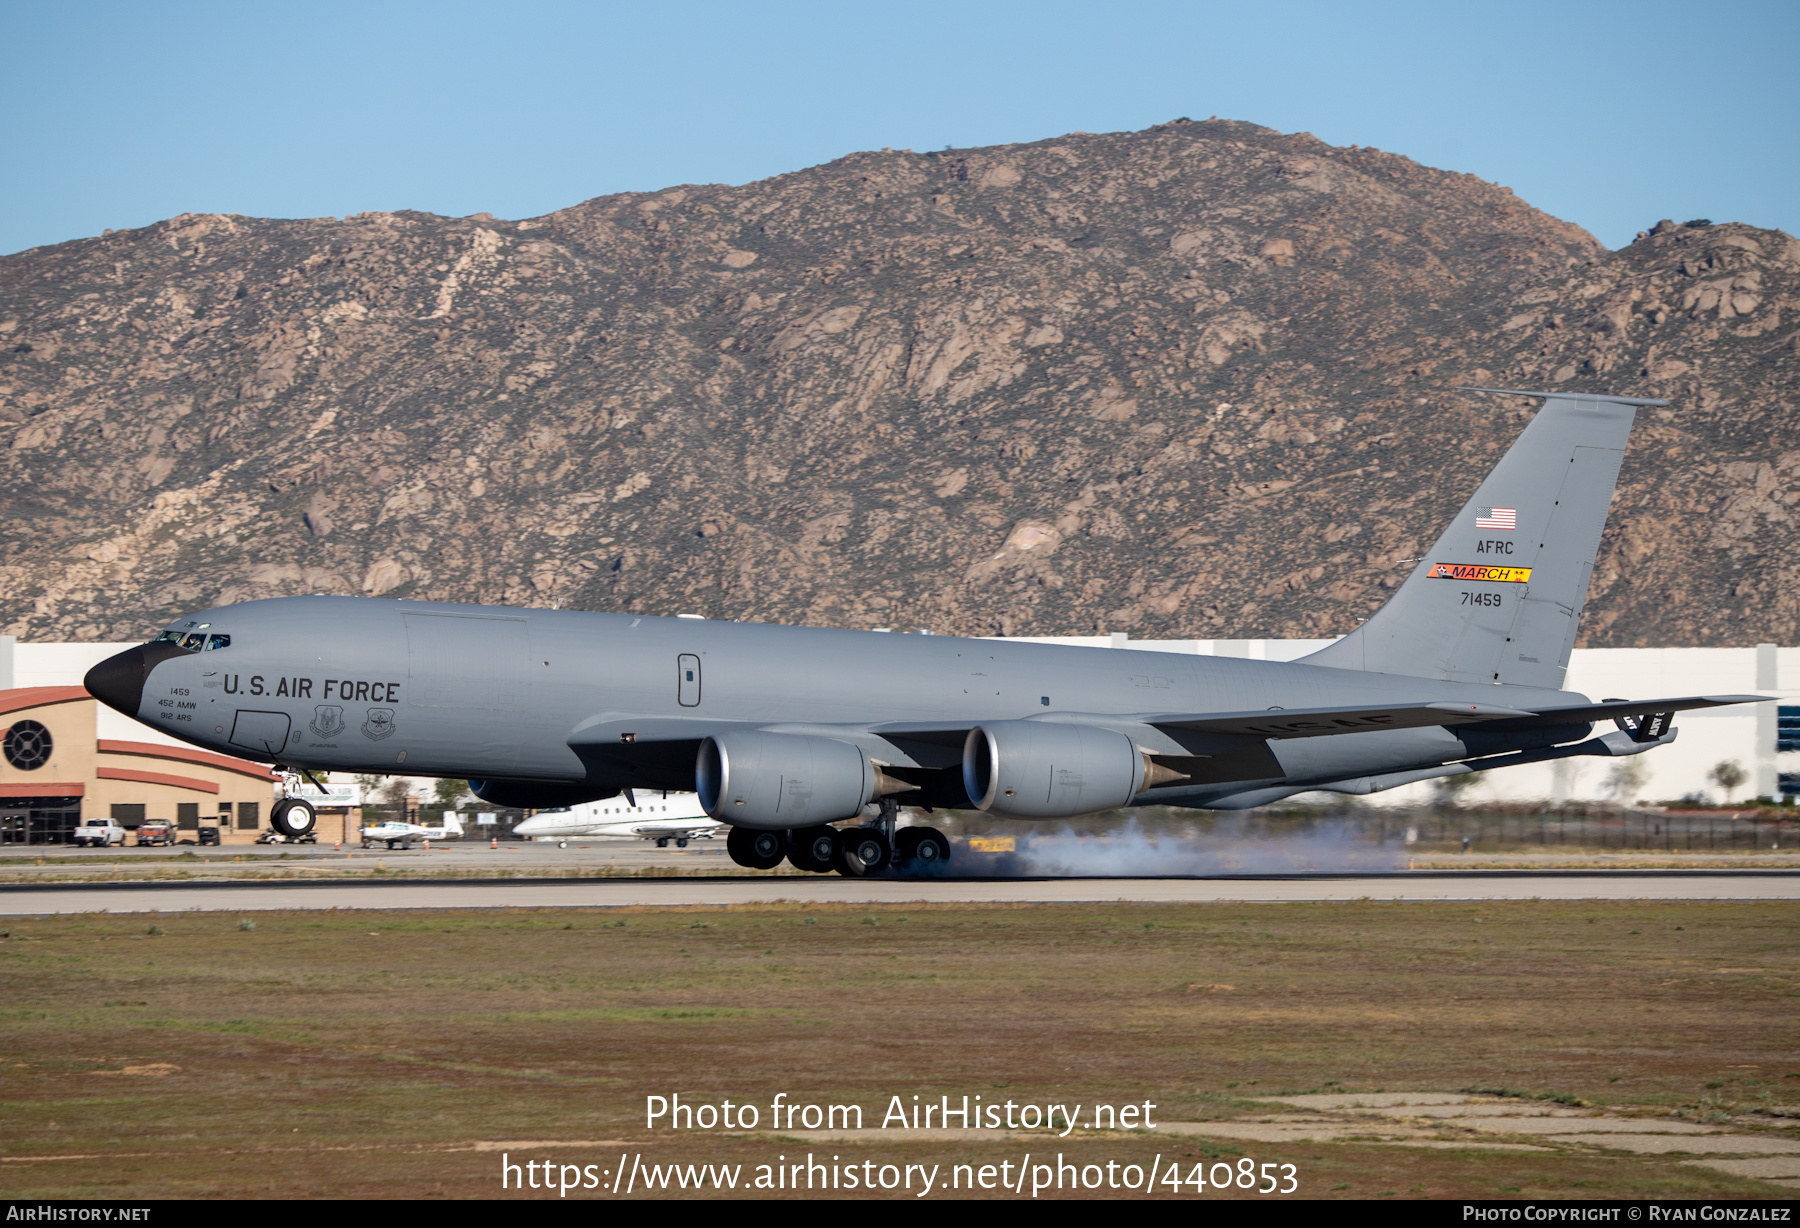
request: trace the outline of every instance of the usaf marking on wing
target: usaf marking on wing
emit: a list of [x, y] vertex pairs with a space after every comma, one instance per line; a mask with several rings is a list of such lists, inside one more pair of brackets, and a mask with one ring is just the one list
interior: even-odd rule
[[[278, 598], [204, 610], [91, 670], [86, 687], [108, 705], [202, 747], [272, 762], [286, 770], [393, 771], [469, 779], [476, 795], [498, 806], [567, 807], [641, 790], [695, 791], [740, 864], [861, 874], [886, 865], [937, 861], [950, 847], [934, 829], [894, 826], [899, 799], [922, 809], [972, 808], [1015, 819], [1069, 817], [1137, 803], [1238, 810], [1314, 789], [1364, 795], [1416, 781], [1573, 756], [1631, 756], [1672, 742], [1674, 712], [1759, 699], [1738, 695], [1595, 702], [1561, 687], [1636, 407], [1666, 402], [1612, 396], [1477, 389], [1545, 399], [1545, 404], [1391, 600], [1355, 631], [1302, 661], [1287, 663], [612, 614], [335, 597]], [[271, 821], [283, 832], [302, 834], [315, 822], [310, 805], [295, 797], [278, 803]], [[1464, 561], [1493, 552], [1511, 555], [1503, 568]], [[1609, 719], [1618, 729], [1594, 737], [1594, 723]]]

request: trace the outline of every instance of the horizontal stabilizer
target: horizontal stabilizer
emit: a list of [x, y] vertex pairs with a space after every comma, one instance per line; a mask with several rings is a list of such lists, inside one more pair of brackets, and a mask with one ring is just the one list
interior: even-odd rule
[[1286, 739], [1394, 729], [1460, 725], [1477, 722], [1531, 718], [1535, 713], [1494, 705], [1453, 702], [1398, 705], [1385, 704], [1313, 709], [1275, 709], [1237, 713], [1152, 715], [1141, 718], [1146, 724], [1224, 735]]
[[1566, 397], [1579, 397], [1587, 400], [1602, 401], [1639, 406], [1667, 406], [1669, 401], [1653, 398], [1642, 398], [1604, 394], [1577, 394], [1562, 392], [1515, 390], [1456, 386], [1459, 391], [1476, 392], [1539, 398]]

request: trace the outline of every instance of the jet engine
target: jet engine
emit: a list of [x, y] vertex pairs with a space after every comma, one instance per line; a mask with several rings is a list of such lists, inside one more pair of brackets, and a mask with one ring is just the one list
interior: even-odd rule
[[1067, 817], [1123, 806], [1142, 790], [1186, 777], [1151, 761], [1126, 735], [1113, 730], [1087, 725], [1017, 720], [978, 725], [966, 737], [963, 759], [964, 786], [977, 809], [1010, 817], [1027, 818]]
[[738, 729], [704, 739], [696, 761], [697, 792], [701, 805], [711, 817], [731, 825], [756, 829], [798, 829], [853, 817], [873, 798], [917, 788], [883, 773], [858, 747], [835, 739]]

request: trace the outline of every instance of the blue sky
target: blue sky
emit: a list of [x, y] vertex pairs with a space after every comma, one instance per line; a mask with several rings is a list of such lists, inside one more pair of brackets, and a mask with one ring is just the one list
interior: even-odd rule
[[132, 3], [0, 0], [0, 253], [202, 211], [305, 218], [387, 208], [525, 218], [605, 193], [691, 182], [743, 183], [864, 149], [964, 147], [1142, 127], [1179, 116], [1238, 118], [1343, 144], [1371, 145], [1512, 186], [1523, 198], [1620, 246], [1661, 217], [1744, 221], [1796, 232], [1800, 216], [1800, 3], [1784, 2], [1484, 4], [1134, 3], [553, 3]]

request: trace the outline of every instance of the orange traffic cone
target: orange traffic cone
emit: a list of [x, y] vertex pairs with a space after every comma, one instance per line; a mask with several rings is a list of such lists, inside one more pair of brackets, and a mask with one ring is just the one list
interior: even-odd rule
[[431, 846], [429, 838], [424, 841], [424, 851], [430, 851]]
[[334, 851], [341, 851], [341, 842], [334, 842]]
[[491, 849], [497, 850], [497, 837], [491, 838]]

